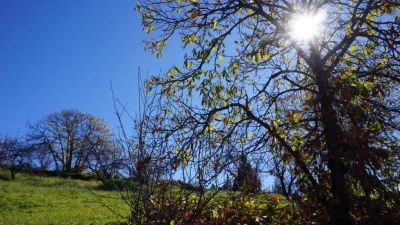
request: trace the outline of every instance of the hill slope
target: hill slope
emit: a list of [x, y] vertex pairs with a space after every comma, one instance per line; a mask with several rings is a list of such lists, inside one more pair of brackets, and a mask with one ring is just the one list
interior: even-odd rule
[[101, 203], [102, 200], [108, 206], [113, 208], [122, 215], [128, 215], [129, 210], [126, 204], [121, 200], [120, 196], [117, 192], [101, 190], [99, 181], [86, 181], [56, 178], [52, 177], [42, 177], [19, 174], [15, 180], [11, 181], [6, 181], [0, 180], [0, 225], [5, 224], [9, 225], [16, 224], [20, 225], [25, 224], [63, 224], [67, 225], [78, 224], [104, 224], [121, 220]]

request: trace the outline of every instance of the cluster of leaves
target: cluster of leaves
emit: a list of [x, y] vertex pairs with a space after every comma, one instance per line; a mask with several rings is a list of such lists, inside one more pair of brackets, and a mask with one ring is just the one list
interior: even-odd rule
[[299, 217], [294, 217], [296, 208], [278, 194], [269, 195], [261, 194], [253, 196], [229, 193], [227, 199], [217, 199], [222, 202], [216, 206], [217, 210], [214, 209], [213, 214], [212, 224], [238, 224], [236, 223], [245, 224], [295, 224], [300, 222]]
[[[213, 199], [206, 203], [199, 201], [200, 195], [193, 192], [189, 192], [185, 193], [175, 188], [170, 189], [165, 186], [151, 197], [150, 211], [146, 216], [142, 218], [141, 223], [146, 224], [169, 224], [173, 225], [184, 224], [274, 224], [295, 224], [299, 222], [299, 218], [293, 217], [296, 207], [277, 194], [269, 195], [271, 194], [244, 195], [237, 192], [223, 192], [214, 196]], [[210, 193], [205, 194], [207, 199]]]

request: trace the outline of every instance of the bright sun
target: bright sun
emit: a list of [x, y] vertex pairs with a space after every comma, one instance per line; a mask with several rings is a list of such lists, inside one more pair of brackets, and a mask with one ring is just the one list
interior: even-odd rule
[[298, 14], [292, 17], [289, 23], [290, 33], [290, 37], [294, 40], [301, 42], [310, 41], [322, 35], [324, 27], [324, 22], [326, 17], [326, 13], [324, 11], [320, 11], [316, 13], [310, 13]]

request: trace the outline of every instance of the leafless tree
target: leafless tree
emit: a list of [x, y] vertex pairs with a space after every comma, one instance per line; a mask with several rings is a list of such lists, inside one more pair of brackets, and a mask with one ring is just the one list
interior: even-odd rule
[[107, 154], [106, 148], [102, 148], [109, 139], [111, 133], [104, 121], [92, 115], [84, 114], [74, 110], [64, 110], [57, 113], [53, 113], [35, 123], [29, 125], [28, 141], [35, 146], [41, 156], [45, 157], [49, 154], [53, 160], [53, 165], [57, 171], [62, 171], [68, 173], [79, 173], [87, 167], [95, 152], [98, 152], [101, 148], [103, 154]]
[[0, 166], [7, 167], [9, 168], [11, 175], [11, 179], [14, 179], [18, 168], [16, 167], [26, 166], [31, 164], [31, 155], [32, 151], [30, 147], [26, 145], [18, 138], [13, 138], [5, 137], [0, 139]]

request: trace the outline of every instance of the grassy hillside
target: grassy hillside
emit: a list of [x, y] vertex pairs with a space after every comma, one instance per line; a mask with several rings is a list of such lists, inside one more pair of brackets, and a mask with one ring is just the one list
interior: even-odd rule
[[[36, 224], [45, 225], [53, 224], [57, 225], [92, 224], [105, 224], [113, 222], [124, 222], [123, 218], [117, 216], [103, 204], [112, 208], [121, 215], [129, 215], [128, 205], [121, 199], [119, 192], [102, 190], [100, 181], [86, 181], [52, 177], [46, 177], [18, 174], [15, 180], [9, 181], [0, 180], [0, 225], [21, 225]], [[250, 224], [299, 224], [297, 220], [292, 216], [296, 210], [287, 200], [276, 194], [243, 195], [236, 192], [220, 192], [203, 210], [199, 217], [216, 224], [223, 221], [227, 224], [245, 223]], [[186, 219], [185, 216], [188, 212], [185, 206], [186, 202], [176, 201], [182, 193], [173, 191], [164, 196], [171, 205], [167, 209], [155, 202], [152, 212], [164, 211], [160, 218], [179, 224]], [[197, 197], [191, 194], [190, 199], [194, 199]], [[193, 200], [188, 204], [195, 204]], [[172, 197], [168, 198], [172, 192]]]
[[6, 181], [0, 180], [0, 224], [12, 225], [33, 224], [63, 224], [67, 225], [78, 224], [104, 224], [121, 220], [101, 203], [102, 201], [123, 215], [128, 215], [128, 207], [120, 198], [118, 192], [107, 191], [101, 190], [99, 181], [85, 181], [47, 177], [31, 176], [20, 174], [12, 181]]

